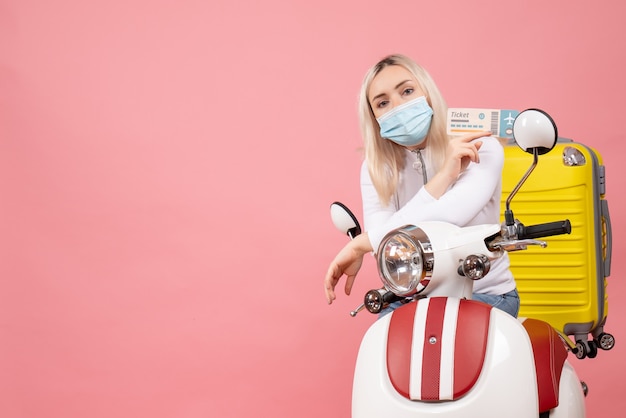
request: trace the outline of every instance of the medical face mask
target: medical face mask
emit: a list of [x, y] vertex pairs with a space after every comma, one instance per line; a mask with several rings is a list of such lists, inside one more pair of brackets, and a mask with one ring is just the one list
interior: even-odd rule
[[394, 108], [377, 119], [380, 129], [380, 135], [402, 146], [409, 147], [415, 146], [421, 144], [425, 139], [430, 128], [433, 111], [427, 102], [424, 95], [418, 98], [405, 103]]

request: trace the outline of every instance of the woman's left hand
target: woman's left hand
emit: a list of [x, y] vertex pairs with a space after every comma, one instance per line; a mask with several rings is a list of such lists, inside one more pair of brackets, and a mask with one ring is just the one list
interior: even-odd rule
[[473, 141], [479, 138], [492, 135], [490, 131], [484, 131], [482, 132], [476, 133], [454, 138], [449, 141], [445, 164], [443, 169], [447, 170], [447, 174], [452, 178], [456, 180], [459, 174], [465, 170], [470, 162], [480, 163], [478, 151], [482, 145], [481, 141]]
[[485, 131], [454, 138], [449, 141], [445, 159], [443, 167], [436, 174], [426, 185], [427, 190], [434, 198], [439, 199], [448, 189], [451, 184], [455, 182], [459, 175], [466, 169], [470, 162], [479, 163], [480, 161], [478, 152], [482, 145], [482, 141], [475, 141], [476, 139], [491, 135], [490, 131]]

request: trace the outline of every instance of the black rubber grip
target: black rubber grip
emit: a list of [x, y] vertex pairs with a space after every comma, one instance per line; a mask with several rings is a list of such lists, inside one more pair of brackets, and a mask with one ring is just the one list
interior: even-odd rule
[[566, 220], [552, 222], [528, 226], [521, 225], [518, 229], [518, 239], [533, 239], [565, 234], [571, 234], [571, 225], [570, 221], [566, 219]]
[[404, 299], [404, 297], [396, 295], [392, 292], [390, 291], [383, 295], [383, 301], [389, 304]]

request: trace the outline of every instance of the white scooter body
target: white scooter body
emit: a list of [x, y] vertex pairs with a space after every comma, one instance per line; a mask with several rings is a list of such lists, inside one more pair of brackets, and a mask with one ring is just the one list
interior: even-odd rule
[[[517, 144], [534, 157], [533, 163], [506, 201], [505, 222], [501, 225], [483, 225], [460, 228], [443, 222], [427, 222], [390, 231], [377, 250], [379, 271], [385, 288], [368, 292], [362, 305], [350, 314], [355, 315], [362, 309], [378, 313], [390, 300], [387, 296], [393, 294], [417, 299], [405, 304], [372, 324], [362, 340], [356, 364], [353, 387], [352, 418], [409, 418], [435, 416], [442, 418], [504, 417], [511, 418], [585, 418], [584, 388], [567, 359], [568, 352], [556, 331], [545, 322], [534, 319], [519, 320], [491, 306], [471, 300], [473, 283], [470, 277], [478, 279], [489, 271], [490, 263], [507, 252], [526, 249], [526, 245], [546, 244], [533, 238], [570, 233], [569, 221], [525, 226], [515, 219], [509, 203], [535, 167], [538, 157], [554, 147], [558, 136], [554, 122], [546, 113], [538, 109], [529, 109], [520, 113], [513, 124], [513, 134]], [[355, 216], [341, 203], [331, 205], [331, 214], [336, 227], [353, 238], [361, 232]]]
[[[489, 332], [483, 368], [474, 387], [459, 400], [426, 402], [407, 399], [398, 393], [391, 383], [387, 368], [387, 336], [390, 321], [394, 313], [385, 316], [372, 325], [363, 338], [357, 360], [354, 378], [352, 405], [352, 417], [357, 418], [391, 417], [398, 418], [411, 418], [434, 415], [447, 418], [466, 417], [509, 417], [514, 418], [539, 417], [536, 376], [532, 349], [527, 333], [517, 320], [497, 309], [491, 309]], [[570, 364], [566, 361], [562, 371], [559, 388], [559, 406], [550, 412], [550, 418], [585, 418], [584, 397], [579, 379]], [[453, 358], [448, 358], [448, 367], [464, 367], [455, 363]]]
[[[539, 417], [539, 398], [534, 356], [530, 338], [521, 322], [504, 312], [479, 302], [465, 300], [471, 298], [472, 281], [456, 273], [460, 261], [468, 254], [486, 254], [491, 260], [503, 254], [491, 253], [484, 244], [484, 239], [499, 231], [500, 225], [486, 225], [462, 228], [439, 222], [428, 222], [418, 225], [429, 237], [436, 256], [431, 280], [424, 292], [429, 297], [404, 305], [373, 323], [362, 340], [355, 369], [352, 404], [352, 418], [378, 418], [382, 417], [409, 418], [434, 415], [447, 418], [487, 417], [534, 418]], [[584, 396], [580, 381], [572, 367], [565, 360], [560, 377], [558, 407], [551, 410], [550, 418], [585, 418]], [[388, 353], [390, 326], [395, 314], [409, 318], [395, 327], [395, 335], [406, 335], [402, 344], [391, 344], [393, 353]], [[471, 319], [458, 307], [479, 304], [488, 312]], [[461, 373], [474, 373], [476, 376], [465, 376], [464, 387], [459, 392], [455, 380], [455, 369]], [[406, 359], [396, 363], [391, 378], [388, 363], [403, 354]], [[397, 376], [398, 363], [406, 369]], [[467, 372], [468, 363], [473, 363], [474, 372]], [[440, 323], [433, 333], [432, 322]], [[440, 306], [432, 311], [428, 305]], [[481, 367], [478, 357], [484, 359]]]

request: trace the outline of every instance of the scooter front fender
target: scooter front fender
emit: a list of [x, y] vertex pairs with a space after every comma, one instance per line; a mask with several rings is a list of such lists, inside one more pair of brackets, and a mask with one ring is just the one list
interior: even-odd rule
[[[538, 414], [538, 405], [536, 379], [532, 349], [529, 339], [523, 327], [516, 319], [505, 313], [496, 309], [491, 309], [488, 316], [489, 320], [486, 347], [482, 369], [473, 387], [458, 399], [438, 401], [418, 401], [409, 399], [398, 392], [391, 382], [387, 368], [387, 346], [389, 326], [392, 317], [396, 311], [376, 321], [368, 330], [362, 340], [356, 364], [353, 386], [352, 411], [352, 418], [377, 418], [385, 416], [397, 418], [412, 418], [433, 415], [443, 418], [463, 418], [475, 416], [487, 417], [536, 418]], [[414, 326], [422, 330], [413, 334], [414, 348], [411, 353], [412, 361], [418, 361], [421, 365], [421, 353], [418, 348], [431, 336], [425, 334], [416, 321]], [[445, 346], [456, 345], [453, 337], [446, 341], [440, 340], [444, 351], [451, 352]], [[465, 341], [455, 349], [462, 350], [465, 344], [472, 344], [472, 341]], [[456, 364], [452, 357], [452, 369], [463, 366], [463, 364]], [[454, 318], [454, 312], [446, 314], [446, 318]], [[424, 299], [415, 303], [425, 303], [429, 299]], [[459, 299], [447, 298], [456, 301], [456, 307], [459, 303]], [[443, 328], [447, 326], [445, 318]], [[481, 334], [478, 338], [485, 338]]]

